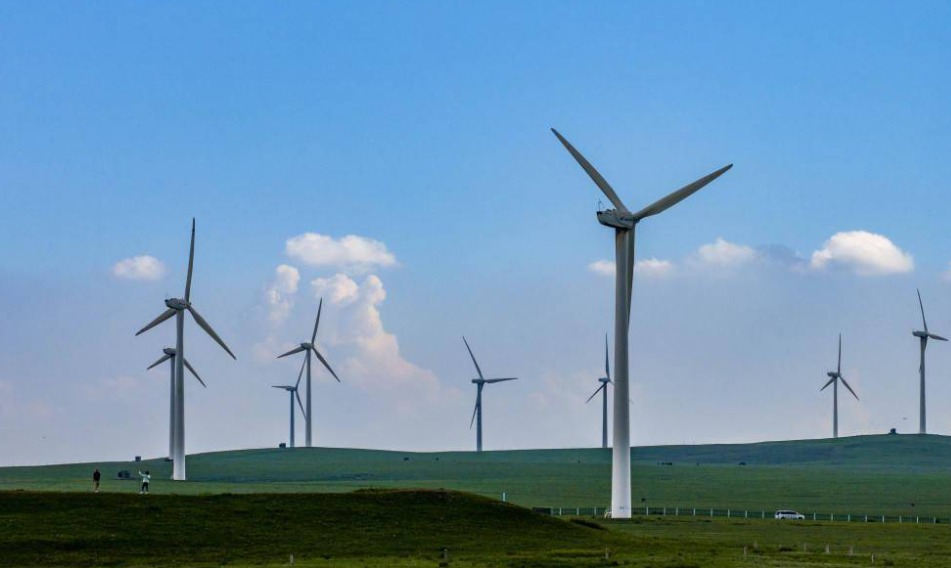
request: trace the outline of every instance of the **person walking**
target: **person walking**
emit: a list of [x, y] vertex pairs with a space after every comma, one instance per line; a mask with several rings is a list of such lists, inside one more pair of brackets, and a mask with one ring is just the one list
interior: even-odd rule
[[98, 493], [99, 491], [101, 475], [97, 467], [93, 474], [94, 493]]
[[141, 478], [141, 483], [140, 494], [149, 492], [150, 473], [148, 470], [144, 473], [140, 471], [138, 473], [142, 479]]

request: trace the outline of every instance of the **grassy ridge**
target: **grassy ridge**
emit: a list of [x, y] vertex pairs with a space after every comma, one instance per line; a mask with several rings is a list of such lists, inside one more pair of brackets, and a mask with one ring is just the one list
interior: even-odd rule
[[599, 549], [617, 542], [609, 533], [539, 515], [521, 508], [472, 495], [435, 491], [371, 491], [346, 494], [301, 494], [186, 496], [78, 494], [14, 492], [0, 495], [0, 566], [170, 565], [236, 562], [250, 563], [286, 561], [291, 553], [301, 560], [320, 558], [406, 557], [439, 558], [444, 547], [455, 556], [481, 557], [487, 540], [492, 543], [492, 555], [514, 555], [553, 549]]
[[[820, 512], [951, 516], [951, 484], [946, 483], [951, 465], [951, 437], [907, 435], [729, 445], [634, 448], [633, 486], [636, 504], [677, 507], [760, 509], [792, 508]], [[316, 448], [288, 450], [267, 449], [209, 453], [188, 457], [189, 483], [169, 483], [170, 464], [160, 459], [139, 463], [97, 464], [107, 477], [103, 491], [132, 493], [137, 483], [111, 480], [118, 469], [150, 469], [153, 474], [153, 493], [181, 493], [340, 492], [369, 487], [453, 489], [499, 498], [504, 491], [510, 501], [527, 506], [605, 506], [610, 496], [610, 451], [599, 449], [585, 449], [422, 453], [345, 449]], [[89, 491], [92, 464], [69, 465], [0, 469], [0, 489]], [[657, 462], [673, 462], [674, 466], [658, 466]]]

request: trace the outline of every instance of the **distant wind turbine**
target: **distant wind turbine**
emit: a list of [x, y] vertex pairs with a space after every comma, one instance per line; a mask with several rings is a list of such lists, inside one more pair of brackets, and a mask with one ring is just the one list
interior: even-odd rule
[[185, 450], [184, 399], [184, 314], [187, 310], [199, 326], [209, 335], [234, 359], [237, 359], [224, 342], [192, 305], [191, 300], [191, 288], [194, 259], [195, 231], [195, 221], [193, 217], [188, 268], [185, 289], [184, 299], [165, 299], [167, 310], [135, 334], [137, 336], [149, 330], [174, 316], [176, 320], [175, 394], [175, 442], [173, 450], [173, 480], [186, 480]]
[[923, 323], [924, 331], [912, 331], [913, 336], [918, 337], [920, 341], [920, 365], [919, 369], [920, 375], [920, 417], [919, 434], [927, 434], [926, 421], [926, 393], [925, 370], [925, 352], [929, 338], [941, 341], [948, 341], [943, 337], [929, 332], [926, 320], [921, 297], [920, 290], [916, 290], [917, 292]]
[[477, 397], [472, 418], [470, 422], [470, 430], [474, 421], [477, 423], [477, 451], [481, 452], [483, 447], [482, 440], [482, 392], [485, 385], [507, 381], [518, 380], [514, 377], [502, 378], [485, 379], [470, 347], [465, 337], [462, 337], [479, 376], [477, 379], [472, 379], [472, 383], [477, 385]]
[[300, 398], [298, 390], [306, 363], [306, 360], [302, 365], [297, 381], [294, 386], [286, 385], [276, 385], [271, 388], [283, 389], [288, 392], [290, 397], [290, 429], [289, 442], [290, 448], [295, 448], [295, 409], [294, 405], [295, 397], [306, 420], [306, 413]]
[[305, 426], [305, 443], [306, 447], [312, 447], [312, 396], [311, 373], [311, 354], [314, 354], [337, 381], [341, 381], [321, 353], [317, 350], [315, 344], [322, 307], [322, 298], [321, 298], [311, 340], [309, 343], [301, 343], [300, 346], [279, 356], [278, 359], [295, 354], [305, 352], [306, 382], [307, 387], [306, 400], [306, 410], [304, 410]]
[[611, 514], [613, 518], [631, 518], [630, 426], [629, 407], [622, 401], [629, 400], [628, 361], [628, 334], [630, 319], [633, 270], [635, 261], [635, 230], [637, 223], [646, 218], [661, 213], [697, 191], [730, 169], [732, 163], [668, 195], [635, 213], [630, 212], [613, 189], [595, 168], [558, 132], [552, 127], [553, 133], [616, 208], [597, 212], [598, 222], [615, 230], [616, 276], [615, 307], [615, 390], [613, 424], [612, 485]]
[[820, 390], [820, 392], [830, 385], [833, 385], [833, 437], [838, 439], [838, 396], [837, 392], [838, 382], [840, 381], [858, 401], [860, 399], [847, 382], [841, 372], [841, 365], [842, 345], [841, 334], [839, 334], [838, 362], [836, 371], [827, 372], [827, 376], [831, 378], [828, 381]]
[[608, 339], [606, 333], [605, 340], [605, 377], [598, 379], [601, 384], [595, 392], [586, 400], [586, 404], [592, 400], [599, 392], [602, 392], [602, 448], [608, 448], [608, 440], [607, 425], [608, 421], [607, 398], [607, 385], [612, 382], [610, 377], [608, 347]]
[[[154, 363], [147, 368], [148, 371], [152, 369], [168, 360], [172, 360], [170, 366], [170, 411], [169, 434], [169, 460], [174, 459], [175, 423], [175, 362], [174, 360], [176, 352], [174, 348], [163, 348], [164, 355]], [[184, 365], [198, 381], [202, 386], [207, 388], [205, 384], [190, 364], [186, 358]]]

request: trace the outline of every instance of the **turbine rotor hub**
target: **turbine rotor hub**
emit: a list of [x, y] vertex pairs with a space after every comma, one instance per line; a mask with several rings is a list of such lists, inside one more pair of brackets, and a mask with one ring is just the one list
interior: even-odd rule
[[176, 298], [165, 299], [165, 304], [168, 308], [180, 311], [186, 310], [190, 305], [190, 303], [184, 300]]

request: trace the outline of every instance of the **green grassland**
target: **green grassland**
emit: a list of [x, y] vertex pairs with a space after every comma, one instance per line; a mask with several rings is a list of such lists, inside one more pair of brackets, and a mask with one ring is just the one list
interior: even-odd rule
[[[119, 469], [149, 469], [153, 474], [152, 492], [188, 494], [289, 492], [345, 492], [363, 488], [444, 488], [499, 498], [504, 491], [509, 501], [526, 506], [585, 507], [606, 506], [610, 495], [610, 450], [584, 449], [422, 453], [325, 448], [289, 450], [267, 449], [210, 453], [188, 456], [188, 483], [169, 482], [170, 463], [162, 460], [27, 467], [0, 468], [0, 490], [89, 491], [92, 467], [97, 466], [104, 472], [103, 492], [136, 492], [137, 482], [112, 479]], [[904, 435], [726, 445], [674, 446], [632, 449], [635, 505], [764, 510], [783, 508], [832, 513], [951, 516], [951, 437]]]
[[119, 566], [282, 566], [294, 555], [297, 567], [510, 567], [629, 566], [634, 568], [867, 566], [875, 556], [877, 565], [924, 568], [947, 566], [951, 551], [948, 525], [865, 524], [654, 518], [641, 516], [632, 521], [564, 520], [543, 516], [520, 507], [469, 494], [444, 491], [368, 490], [347, 493], [178, 495], [0, 492], [0, 567]]

